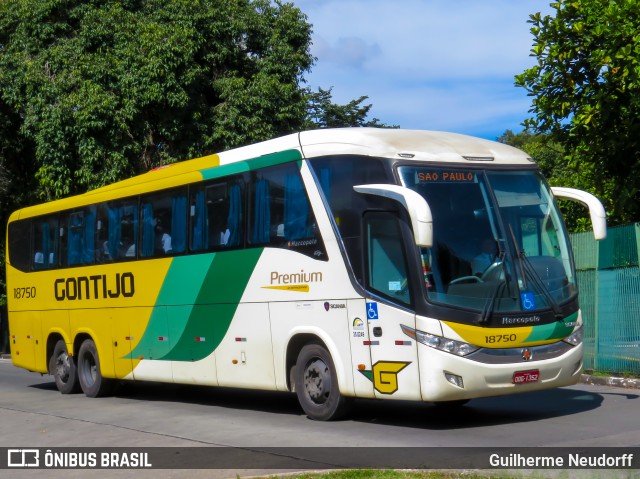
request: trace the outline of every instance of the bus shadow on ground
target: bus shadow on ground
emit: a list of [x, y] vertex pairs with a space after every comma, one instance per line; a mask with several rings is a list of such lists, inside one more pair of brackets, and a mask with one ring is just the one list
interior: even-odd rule
[[[408, 427], [438, 430], [448, 430], [535, 421], [583, 413], [596, 409], [601, 406], [604, 398], [601, 394], [582, 390], [560, 388], [551, 390], [477, 399], [472, 400], [465, 405], [449, 407], [432, 403], [398, 402], [392, 401], [372, 405], [362, 402], [358, 411], [352, 415], [353, 420]], [[638, 399], [638, 394], [625, 395], [630, 399]]]
[[[447, 430], [534, 421], [583, 413], [599, 408], [605, 398], [602, 394], [574, 388], [560, 388], [550, 390], [495, 397], [475, 399], [463, 406], [449, 407], [428, 403], [408, 401], [355, 400], [351, 411], [345, 420], [359, 422], [438, 430]], [[245, 389], [141, 382], [132, 383], [124, 382], [115, 391], [114, 398], [138, 401], [183, 403], [237, 410], [249, 410], [274, 414], [304, 416], [294, 393], [250, 390]], [[54, 382], [44, 382], [30, 387], [58, 393]], [[638, 394], [621, 390], [620, 394], [631, 400], [640, 398]]]

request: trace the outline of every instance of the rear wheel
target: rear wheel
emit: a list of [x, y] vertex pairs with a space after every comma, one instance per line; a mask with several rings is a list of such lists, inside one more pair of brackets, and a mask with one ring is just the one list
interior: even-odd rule
[[100, 370], [100, 365], [98, 353], [94, 341], [90, 339], [86, 339], [81, 345], [78, 355], [78, 374], [80, 385], [86, 396], [91, 397], [98, 397], [106, 395], [112, 391], [113, 381], [106, 378], [102, 377]]
[[295, 390], [299, 401], [304, 411], [310, 419], [325, 421], [339, 419], [347, 413], [351, 400], [341, 395], [339, 389], [334, 365], [331, 357], [327, 350], [318, 344], [308, 344], [303, 347], [298, 357], [294, 373], [295, 379]]
[[50, 359], [49, 368], [50, 373], [54, 376], [55, 382], [58, 389], [62, 394], [69, 394], [79, 392], [80, 388], [76, 365], [74, 358], [69, 356], [64, 340], [58, 340], [54, 348], [53, 353]]

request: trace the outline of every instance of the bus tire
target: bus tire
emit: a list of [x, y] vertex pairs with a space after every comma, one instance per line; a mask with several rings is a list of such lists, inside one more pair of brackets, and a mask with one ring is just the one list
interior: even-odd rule
[[350, 399], [340, 395], [335, 367], [331, 357], [327, 350], [319, 344], [312, 343], [304, 346], [298, 356], [295, 368], [295, 390], [300, 404], [304, 411], [310, 419], [322, 421], [337, 420], [344, 416], [348, 411]]
[[57, 388], [62, 394], [70, 394], [80, 392], [80, 387], [75, 359], [69, 355], [64, 340], [58, 340], [54, 348], [49, 364], [49, 371], [54, 377]]
[[100, 363], [98, 353], [94, 341], [90, 339], [85, 339], [81, 345], [79, 351], [77, 364], [79, 381], [82, 389], [86, 396], [94, 398], [104, 396], [111, 392], [113, 382], [106, 378], [102, 377], [100, 370]]

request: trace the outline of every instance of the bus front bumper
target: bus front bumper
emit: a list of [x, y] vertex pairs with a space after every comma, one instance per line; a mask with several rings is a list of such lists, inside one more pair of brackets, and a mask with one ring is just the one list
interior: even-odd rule
[[[583, 345], [571, 346], [564, 343], [556, 343], [557, 356], [536, 360], [536, 356], [545, 357], [541, 352], [550, 349], [553, 345], [538, 348], [521, 348], [517, 351], [509, 349], [509, 353], [519, 352], [528, 349], [529, 354], [507, 354], [505, 350], [481, 350], [480, 354], [475, 353], [465, 357], [461, 357], [418, 344], [418, 353], [421, 375], [421, 393], [423, 401], [433, 402], [452, 401], [535, 391], [576, 384], [579, 380], [583, 365]], [[523, 355], [530, 357], [527, 361]]]

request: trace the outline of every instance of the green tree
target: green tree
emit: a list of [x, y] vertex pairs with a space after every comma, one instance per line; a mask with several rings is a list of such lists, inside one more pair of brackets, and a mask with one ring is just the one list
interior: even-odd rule
[[590, 189], [604, 201], [611, 224], [640, 220], [640, 33], [640, 2], [633, 0], [614, 1], [592, 0], [571, 0], [552, 3], [556, 16], [531, 15], [530, 21], [534, 38], [532, 56], [537, 57], [537, 64], [516, 77], [516, 84], [526, 89], [533, 98], [532, 112], [535, 116], [524, 124], [536, 131], [547, 133], [566, 149], [569, 169], [577, 170]]
[[[311, 26], [302, 12], [291, 4], [275, 0], [9, 0], [0, 2], [0, 221], [4, 226], [10, 212], [22, 206], [83, 192], [148, 170], [156, 166], [260, 141], [302, 129], [329, 126], [384, 126], [377, 120], [366, 120], [371, 105], [363, 105], [365, 96], [344, 105], [332, 104], [330, 89], [311, 94], [303, 79], [315, 61], [310, 52]], [[4, 254], [0, 259], [0, 277], [4, 278]], [[4, 235], [0, 235], [0, 252], [4, 247]]]
[[42, 199], [51, 199], [103, 185], [165, 163], [254, 142], [288, 132], [302, 124], [306, 114], [306, 99], [301, 81], [314, 62], [309, 50], [311, 28], [302, 12], [290, 4], [260, 0], [193, 1], [189, 0], [18, 0], [0, 3], [0, 93], [3, 102], [22, 119], [18, 129], [33, 146]]
[[[592, 180], [585, 176], [585, 172], [576, 167], [572, 162], [568, 161], [563, 146], [552, 139], [550, 135], [526, 130], [516, 134], [508, 130], [496, 140], [515, 147], [528, 153], [538, 166], [551, 186], [571, 187], [585, 190], [590, 188]], [[587, 231], [591, 229], [591, 223], [588, 211], [585, 207], [575, 202], [564, 200], [558, 200], [569, 231]]]
[[378, 118], [368, 119], [368, 117], [372, 104], [363, 105], [363, 102], [367, 100], [369, 96], [362, 96], [343, 105], [333, 103], [332, 92], [331, 88], [327, 90], [319, 88], [317, 92], [307, 91], [307, 116], [305, 124], [305, 129], [325, 128], [330, 128], [350, 126], [365, 127], [396, 128], [399, 126], [391, 126], [381, 123]]

